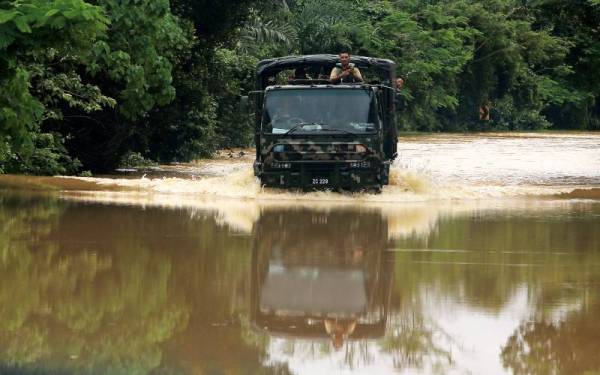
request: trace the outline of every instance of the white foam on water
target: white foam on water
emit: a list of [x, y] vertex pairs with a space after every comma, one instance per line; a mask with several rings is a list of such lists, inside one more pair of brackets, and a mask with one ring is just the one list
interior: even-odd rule
[[228, 198], [263, 201], [316, 201], [366, 203], [371, 202], [381, 202], [393, 203], [481, 199], [552, 195], [571, 192], [575, 189], [589, 189], [589, 186], [570, 185], [566, 186], [530, 185], [491, 185], [482, 183], [462, 184], [444, 181], [414, 170], [397, 167], [392, 168], [389, 185], [384, 187], [381, 194], [361, 192], [356, 193], [324, 191], [306, 192], [267, 188], [261, 187], [259, 181], [254, 177], [250, 164], [247, 168], [240, 168], [219, 176], [211, 176], [193, 180], [173, 177], [128, 179], [102, 178], [78, 178], [84, 181], [96, 184], [104, 190], [122, 190], [142, 192], [148, 194], [168, 194], [179, 200], [181, 195], [194, 195], [208, 198]]

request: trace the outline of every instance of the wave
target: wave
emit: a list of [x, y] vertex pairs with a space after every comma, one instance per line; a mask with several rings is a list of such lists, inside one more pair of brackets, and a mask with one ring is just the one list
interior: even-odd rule
[[217, 175], [191, 179], [179, 177], [128, 178], [106, 177], [62, 177], [0, 176], [0, 186], [24, 189], [32, 189], [70, 193], [78, 192], [85, 195], [93, 195], [97, 192], [110, 193], [121, 200], [128, 196], [144, 196], [149, 200], [159, 195], [179, 200], [183, 196], [201, 201], [216, 198], [247, 200], [284, 202], [297, 201], [314, 202], [375, 203], [438, 202], [445, 201], [520, 198], [589, 199], [595, 200], [600, 199], [600, 187], [594, 186], [508, 184], [504, 185], [468, 182], [460, 183], [435, 179], [425, 172], [397, 166], [391, 169], [389, 185], [384, 187], [381, 194], [322, 191], [309, 192], [293, 191], [261, 187], [259, 182], [254, 176], [250, 165], [238, 164], [231, 165]]

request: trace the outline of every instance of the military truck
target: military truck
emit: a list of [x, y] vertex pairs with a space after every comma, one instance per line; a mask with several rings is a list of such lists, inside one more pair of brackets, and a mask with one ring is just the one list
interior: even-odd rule
[[306, 56], [292, 56], [263, 60], [256, 67], [256, 90], [251, 93], [254, 113], [256, 153], [254, 172], [264, 186], [308, 190], [319, 189], [342, 190], [369, 190], [380, 191], [382, 186], [388, 184], [390, 165], [396, 156], [397, 135], [394, 118], [395, 108], [395, 63], [389, 60], [352, 55], [350, 63], [361, 70], [364, 81], [359, 83], [331, 83], [328, 76], [339, 61], [337, 55], [310, 55]]

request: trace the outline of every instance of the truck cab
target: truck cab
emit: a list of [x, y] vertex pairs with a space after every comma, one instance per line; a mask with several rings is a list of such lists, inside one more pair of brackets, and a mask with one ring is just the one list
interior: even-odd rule
[[[260, 61], [257, 68], [257, 90], [253, 92], [254, 96], [256, 159], [254, 163], [254, 172], [264, 186], [309, 190], [317, 189], [344, 190], [359, 190], [372, 189], [378, 191], [388, 183], [390, 164], [396, 156], [397, 137], [394, 119], [394, 63], [388, 60], [356, 56], [350, 61], [363, 72], [367, 82], [333, 84], [328, 80], [329, 73], [339, 59], [334, 55], [312, 55], [308, 56], [295, 56]], [[308, 73], [310, 78], [295, 79], [291, 75], [288, 79], [285, 74], [299, 70]]]

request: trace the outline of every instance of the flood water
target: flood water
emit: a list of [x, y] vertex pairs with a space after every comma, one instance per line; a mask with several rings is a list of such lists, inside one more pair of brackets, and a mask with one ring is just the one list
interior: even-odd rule
[[544, 135], [448, 135], [407, 137], [399, 145], [400, 156], [394, 166], [392, 184], [379, 194], [300, 193], [261, 189], [251, 175], [252, 151], [184, 165], [162, 167], [125, 176], [79, 178], [0, 176], [0, 373], [21, 374], [441, 374], [594, 374], [600, 371], [600, 134], [567, 133]]

